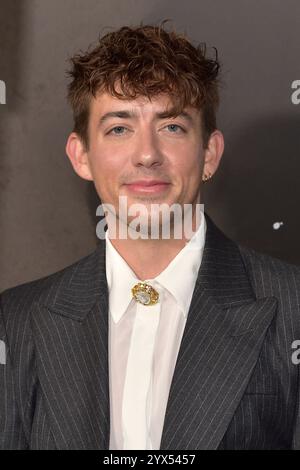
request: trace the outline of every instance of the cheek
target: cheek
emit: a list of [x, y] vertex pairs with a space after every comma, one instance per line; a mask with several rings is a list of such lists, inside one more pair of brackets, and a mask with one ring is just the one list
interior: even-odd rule
[[124, 163], [121, 157], [115, 153], [104, 149], [99, 148], [95, 151], [93, 151], [91, 158], [91, 163], [92, 171], [94, 176], [96, 180], [101, 180], [104, 184], [110, 182], [116, 178], [120, 173], [124, 167]]
[[183, 152], [180, 158], [176, 159], [176, 173], [183, 179], [198, 179], [201, 172], [201, 156], [199, 151], [197, 154], [193, 148], [194, 151], [189, 152], [187, 151]]

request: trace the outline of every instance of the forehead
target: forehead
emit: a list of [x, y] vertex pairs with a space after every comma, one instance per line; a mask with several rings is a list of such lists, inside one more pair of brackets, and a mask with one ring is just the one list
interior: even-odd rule
[[[122, 110], [131, 111], [137, 115], [142, 115], [149, 116], [166, 113], [166, 115], [170, 112], [171, 114], [174, 107], [174, 101], [170, 95], [163, 93], [149, 98], [146, 96], [139, 96], [133, 99], [122, 99], [114, 96], [107, 92], [101, 92], [91, 99], [90, 108], [90, 114], [102, 115], [108, 112], [120, 111]], [[188, 113], [192, 118], [196, 120], [200, 118], [200, 112], [196, 107], [188, 106], [181, 110]]]

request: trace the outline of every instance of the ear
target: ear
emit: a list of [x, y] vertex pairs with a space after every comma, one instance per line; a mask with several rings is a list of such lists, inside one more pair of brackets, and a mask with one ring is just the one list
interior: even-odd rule
[[207, 146], [204, 153], [204, 157], [203, 176], [209, 174], [213, 175], [216, 171], [219, 165], [222, 156], [224, 151], [224, 138], [222, 132], [216, 129], [210, 136]]
[[84, 145], [80, 137], [73, 131], [68, 138], [65, 149], [68, 157], [70, 160], [74, 170], [81, 178], [92, 181], [93, 179], [88, 158], [88, 155]]

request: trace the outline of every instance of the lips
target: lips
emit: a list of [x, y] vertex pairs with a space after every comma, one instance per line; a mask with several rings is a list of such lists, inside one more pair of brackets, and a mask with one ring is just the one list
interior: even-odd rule
[[161, 180], [139, 180], [129, 183], [129, 185], [133, 185], [148, 186], [152, 186], [158, 184], [169, 184], [168, 182]]
[[164, 191], [169, 188], [170, 183], [165, 181], [159, 180], [137, 180], [126, 185], [129, 190], [133, 192], [151, 193], [155, 193]]

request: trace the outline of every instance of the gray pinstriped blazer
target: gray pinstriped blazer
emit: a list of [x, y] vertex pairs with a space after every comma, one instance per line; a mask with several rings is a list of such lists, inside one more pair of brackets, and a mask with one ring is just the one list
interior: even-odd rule
[[[206, 244], [172, 381], [167, 407], [160, 449], [300, 449], [300, 415], [299, 406], [300, 392], [299, 367], [292, 362], [292, 342], [300, 337], [300, 267], [289, 264], [238, 245], [226, 237], [206, 214], [207, 224]], [[109, 449], [108, 324], [108, 294], [105, 272], [105, 242], [101, 241], [98, 247], [93, 253], [61, 271], [44, 278], [5, 291], [1, 297], [0, 339], [6, 343], [6, 364], [0, 364], [0, 449]]]

